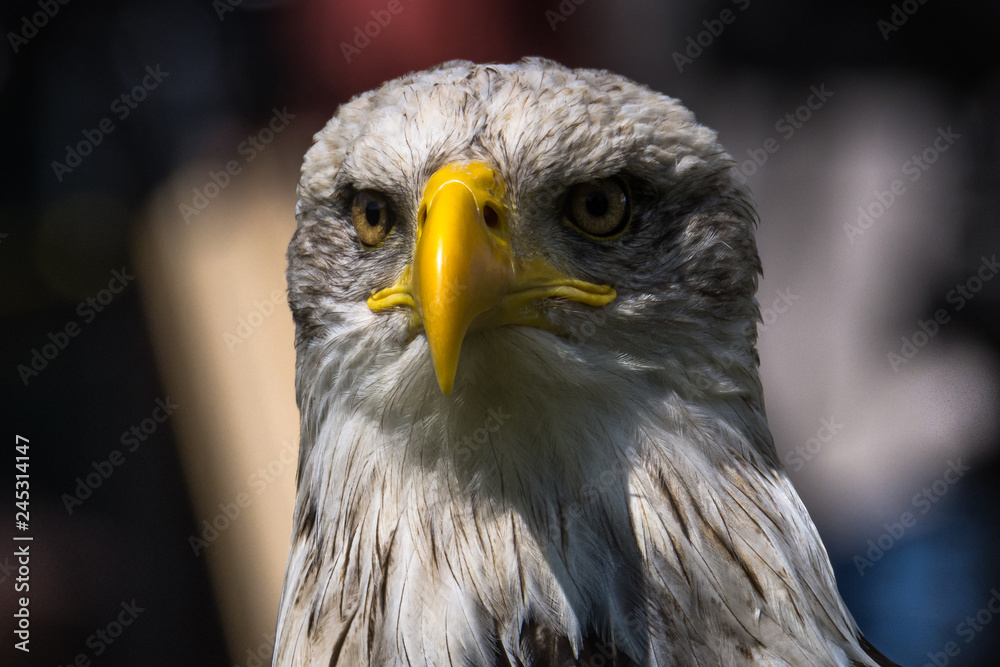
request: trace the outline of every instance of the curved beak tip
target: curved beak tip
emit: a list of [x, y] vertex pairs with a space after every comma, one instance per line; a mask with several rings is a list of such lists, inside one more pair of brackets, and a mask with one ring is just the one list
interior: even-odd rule
[[459, 335], [456, 340], [444, 340], [448, 337], [428, 333], [428, 340], [430, 348], [432, 366], [439, 386], [442, 392], [447, 395], [451, 394], [457, 373], [458, 362], [463, 335]]
[[438, 382], [441, 392], [445, 395], [451, 395], [453, 388], [454, 382], [453, 378], [448, 379], [439, 374], [437, 376]]

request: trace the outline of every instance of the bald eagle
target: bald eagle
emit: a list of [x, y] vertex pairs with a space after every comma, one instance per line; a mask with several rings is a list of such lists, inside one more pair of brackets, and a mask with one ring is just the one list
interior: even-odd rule
[[377, 666], [719, 665], [852, 666], [892, 665], [864, 639], [837, 591], [828, 556], [812, 521], [778, 461], [766, 420], [756, 350], [758, 260], [753, 200], [713, 132], [677, 101], [608, 71], [569, 68], [531, 57], [511, 65], [452, 62], [393, 80], [346, 103], [319, 133], [306, 156], [298, 189], [297, 228], [288, 251], [289, 300], [296, 327], [297, 391], [301, 429], [293, 534], [278, 621], [274, 665]]

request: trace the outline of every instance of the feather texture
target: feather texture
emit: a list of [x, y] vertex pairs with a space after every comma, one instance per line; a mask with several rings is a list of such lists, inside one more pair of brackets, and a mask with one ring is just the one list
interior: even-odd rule
[[[759, 264], [753, 237], [756, 216], [748, 191], [733, 177], [733, 162], [680, 103], [605, 71], [570, 70], [545, 60], [527, 59], [513, 66], [454, 62], [400, 79], [346, 103], [318, 137], [303, 166], [296, 234], [289, 248], [289, 297], [297, 329], [297, 397], [301, 413], [301, 443], [293, 534], [278, 625], [274, 665], [512, 665], [785, 665], [891, 665], [865, 641], [839, 596], [826, 552], [812, 522], [778, 462], [765, 418], [755, 350]], [[619, 297], [601, 310], [557, 299], [546, 305], [547, 329], [514, 326], [478, 331], [466, 338], [454, 393], [439, 392], [425, 336], [411, 331], [406, 312], [374, 313], [364, 302], [373, 291], [391, 285], [413, 255], [413, 222], [424, 184], [436, 168], [460, 158], [494, 163], [511, 192], [511, 248], [540, 255], [569, 273], [615, 286]], [[569, 185], [614, 174], [632, 182], [636, 220], [621, 241], [596, 245], [562, 223], [558, 205]], [[382, 247], [370, 253], [353, 236], [345, 198], [360, 188], [376, 188], [394, 198], [400, 220]]]

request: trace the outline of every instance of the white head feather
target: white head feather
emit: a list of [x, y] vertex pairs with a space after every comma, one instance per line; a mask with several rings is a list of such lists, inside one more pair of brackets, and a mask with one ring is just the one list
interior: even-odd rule
[[[303, 165], [296, 234], [289, 249], [289, 296], [297, 327], [297, 389], [302, 425], [295, 526], [279, 620], [275, 665], [538, 665], [557, 664], [746, 665], [879, 665], [840, 599], [822, 542], [778, 462], [765, 419], [755, 351], [757, 260], [752, 200], [711, 132], [677, 101], [604, 71], [566, 69], [548, 60], [527, 59], [512, 66], [454, 62], [387, 83], [346, 103], [319, 134]], [[511, 200], [511, 248], [537, 254], [571, 274], [612, 285], [619, 296], [602, 309], [556, 300], [545, 305], [551, 331], [515, 325], [476, 332], [466, 338], [453, 394], [440, 393], [424, 336], [410, 333], [407, 313], [374, 313], [365, 303], [373, 291], [392, 284], [413, 256], [413, 221], [428, 176], [447, 162], [473, 159], [490, 163], [505, 180]], [[615, 174], [629, 177], [635, 198], [635, 226], [619, 241], [600, 244], [584, 238], [562, 222], [559, 205], [569, 185]], [[345, 209], [350, 193], [364, 187], [385, 192], [399, 206], [397, 228], [377, 253], [361, 248]]]

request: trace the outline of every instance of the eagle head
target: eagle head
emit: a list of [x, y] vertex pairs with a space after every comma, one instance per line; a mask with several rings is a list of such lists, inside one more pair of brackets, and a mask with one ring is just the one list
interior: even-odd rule
[[344, 104], [316, 137], [302, 167], [295, 234], [289, 248], [289, 300], [295, 321], [301, 438], [294, 530], [280, 614], [275, 665], [459, 665], [873, 665], [875, 659], [839, 597], [823, 544], [777, 460], [764, 414], [756, 348], [758, 260], [753, 202], [714, 133], [676, 100], [607, 71], [571, 69], [533, 57], [509, 66], [456, 62], [399, 78]]

